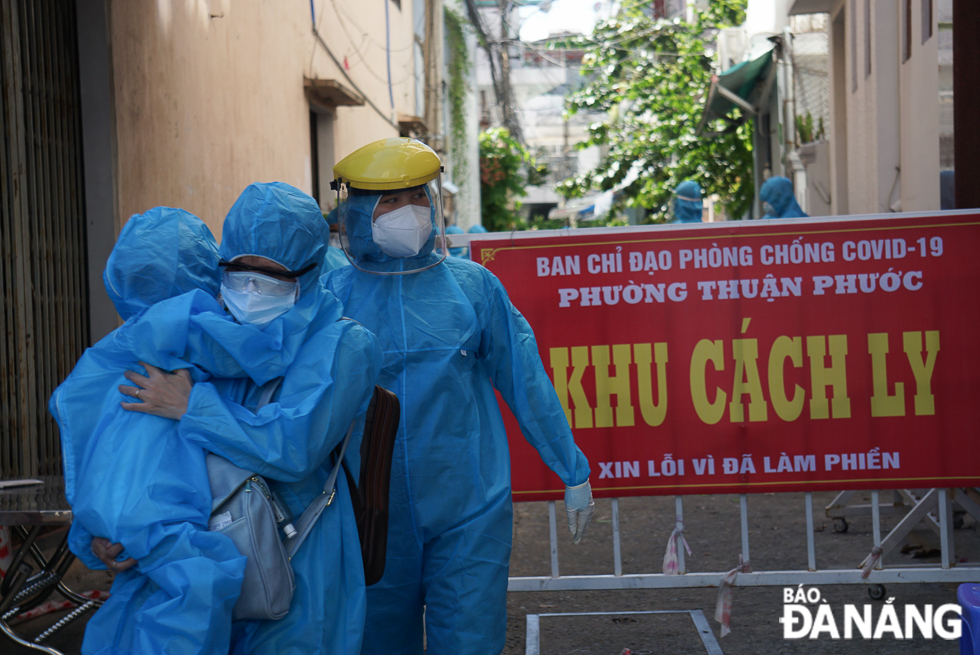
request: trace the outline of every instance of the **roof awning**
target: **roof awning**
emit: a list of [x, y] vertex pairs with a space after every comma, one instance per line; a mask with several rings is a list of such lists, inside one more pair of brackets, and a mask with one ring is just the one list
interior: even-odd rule
[[789, 16], [819, 13], [829, 13], [837, 2], [836, 0], [795, 0], [792, 4], [788, 13]]
[[742, 121], [749, 115], [764, 113], [765, 103], [771, 91], [776, 69], [774, 62], [774, 47], [754, 59], [738, 64], [719, 74], [713, 76], [701, 121], [698, 129], [699, 133], [708, 121], [726, 117], [736, 106], [743, 111]]
[[360, 106], [365, 104], [365, 99], [359, 94], [349, 89], [334, 79], [318, 79], [304, 78], [304, 92], [309, 103], [319, 109], [332, 113], [337, 106]]

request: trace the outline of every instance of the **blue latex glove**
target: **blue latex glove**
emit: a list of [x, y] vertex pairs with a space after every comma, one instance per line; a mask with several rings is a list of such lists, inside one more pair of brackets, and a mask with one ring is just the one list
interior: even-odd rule
[[566, 486], [565, 497], [565, 504], [568, 520], [568, 526], [573, 538], [574, 543], [579, 543], [583, 536], [594, 514], [594, 501], [592, 497], [591, 487], [588, 481], [573, 487]]

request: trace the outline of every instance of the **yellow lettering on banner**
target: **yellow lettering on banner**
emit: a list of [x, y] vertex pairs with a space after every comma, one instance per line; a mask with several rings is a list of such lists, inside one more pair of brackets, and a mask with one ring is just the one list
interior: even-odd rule
[[931, 380], [940, 346], [940, 338], [939, 331], [925, 331], [925, 362], [922, 358], [922, 332], [903, 332], [904, 350], [906, 354], [916, 382], [916, 394], [914, 398], [915, 415], [935, 415], [935, 400], [931, 390]]
[[[599, 345], [591, 348], [593, 366], [595, 367], [596, 391], [595, 427], [599, 428], [616, 426], [621, 427], [630, 427], [634, 425], [634, 411], [631, 401], [630, 378], [630, 367], [632, 361], [630, 344], [618, 344], [612, 346], [614, 364], [616, 371], [615, 375], [609, 376], [609, 346]], [[610, 400], [613, 394], [617, 397], [615, 424]]]
[[742, 422], [744, 418], [742, 395], [749, 394], [749, 421], [754, 422], [763, 422], [767, 420], [767, 404], [764, 397], [757, 364], [758, 356], [758, 343], [756, 339], [736, 339], [732, 341], [735, 364], [731, 401], [729, 406], [730, 420], [734, 423]]
[[549, 360], [553, 373], [553, 385], [557, 395], [565, 413], [567, 422], [572, 426], [572, 416], [568, 396], [568, 349], [563, 347], [554, 347], [549, 349]]
[[905, 405], [904, 384], [898, 381], [894, 385], [895, 394], [888, 395], [887, 355], [889, 351], [889, 337], [887, 333], [870, 333], [868, 337], [868, 349], [872, 363], [873, 394], [871, 398], [871, 417], [892, 417], [905, 415]]
[[[811, 384], [810, 417], [814, 419], [828, 419], [832, 414], [833, 418], [851, 418], [850, 401], [847, 395], [846, 360], [847, 350], [847, 335], [830, 335], [828, 339], [831, 363], [829, 368], [824, 365], [827, 354], [827, 343], [824, 336], [808, 336], [806, 340], [808, 357], [810, 361]], [[829, 406], [826, 395], [826, 387], [833, 387], [832, 401]]]
[[716, 388], [716, 395], [714, 403], [709, 402], [707, 393], [705, 375], [707, 363], [711, 361], [716, 371], [724, 371], [724, 344], [723, 340], [711, 341], [703, 338], [697, 343], [692, 354], [690, 369], [690, 381], [692, 400], [699, 418], [705, 423], [711, 425], [718, 423], [724, 414], [727, 396], [723, 390]]
[[768, 375], [771, 401], [778, 417], [787, 422], [795, 421], [801, 415], [804, 405], [805, 393], [802, 387], [795, 385], [792, 399], [788, 399], [786, 394], [784, 373], [785, 361], [789, 359], [795, 368], [802, 368], [802, 339], [798, 337], [779, 336], [773, 343], [769, 357]]
[[[759, 369], [760, 345], [758, 339], [731, 339], [733, 367], [731, 382], [708, 389], [709, 374], [725, 372], [726, 340], [701, 339], [694, 347], [689, 364], [689, 382], [692, 402], [698, 418], [707, 425], [719, 424], [727, 412], [730, 423], [768, 422], [770, 402], [778, 418], [787, 422], [798, 421], [809, 401], [809, 419], [851, 418], [851, 402], [848, 396], [847, 363], [848, 348], [847, 335], [782, 336], [773, 341], [766, 356], [764, 343], [762, 357], [768, 357], [768, 386], [763, 382]], [[649, 427], [660, 427], [666, 420], [668, 405], [667, 373], [668, 344], [652, 343], [601, 345], [550, 348], [550, 358], [555, 390], [570, 425], [575, 429], [622, 427], [634, 427], [638, 423], [632, 395], [634, 383], [642, 422]], [[903, 345], [916, 385], [914, 400], [915, 415], [935, 415], [932, 380], [940, 346], [939, 331], [903, 332]], [[887, 360], [890, 345], [888, 333], [871, 333], [867, 335], [872, 374], [871, 416], [876, 418], [906, 416], [905, 386], [902, 382], [889, 382]], [[787, 388], [786, 368], [802, 369], [809, 365], [810, 392], [797, 383]], [[594, 376], [595, 405], [591, 404], [583, 386], [583, 376], [591, 369]]]
[[[553, 372], [555, 390], [570, 426], [574, 428], [593, 428], [592, 411], [582, 386], [582, 376], [585, 370], [589, 365], [589, 347], [571, 347], [572, 361], [572, 374], [568, 376], [568, 348], [550, 348], [550, 362]], [[574, 404], [574, 421], [569, 402], [569, 393]]]
[[653, 402], [652, 383], [651, 343], [634, 344], [634, 358], [637, 368], [639, 404], [642, 418], [647, 425], [653, 427], [661, 425], [665, 419], [667, 408], [666, 364], [668, 359], [666, 342], [658, 342], [653, 345], [653, 360], [657, 365], [657, 403]]

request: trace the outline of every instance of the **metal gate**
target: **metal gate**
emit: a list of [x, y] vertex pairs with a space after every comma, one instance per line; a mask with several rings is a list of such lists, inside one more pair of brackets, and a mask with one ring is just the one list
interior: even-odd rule
[[[807, 570], [749, 570], [750, 554], [747, 495], [739, 495], [740, 533], [741, 543], [740, 560], [747, 565], [735, 576], [734, 571], [692, 572], [687, 570], [683, 548], [677, 547], [678, 574], [653, 573], [623, 574], [620, 549], [619, 498], [612, 499], [613, 567], [612, 574], [562, 576], [559, 572], [556, 509], [556, 501], [549, 501], [551, 575], [509, 578], [508, 591], [550, 591], [718, 587], [727, 576], [731, 586], [784, 586], [830, 584], [864, 584], [879, 588], [883, 597], [886, 584], [939, 582], [960, 583], [978, 580], [979, 566], [957, 565], [953, 557], [953, 506], [958, 506], [980, 523], [980, 494], [976, 490], [932, 489], [918, 497], [903, 512], [906, 517], [883, 538], [881, 531], [882, 504], [877, 491], [871, 491], [871, 505], [854, 509], [849, 515], [870, 515], [872, 520], [872, 540], [865, 544], [865, 549], [854, 553], [854, 566], [850, 568], [818, 568], [816, 561], [812, 492], [805, 492], [803, 510], [806, 520]], [[923, 520], [940, 535], [941, 562], [937, 565], [885, 566], [882, 559], [899, 545], [913, 527]], [[675, 499], [676, 533], [684, 531], [683, 497], [677, 495]], [[835, 518], [841, 509], [834, 505], [827, 508], [827, 517]]]
[[47, 411], [47, 401], [55, 387], [67, 376], [88, 343], [88, 299], [82, 177], [82, 150], [75, 4], [69, 0], [0, 0], [0, 295], [0, 477], [55, 475], [62, 471], [57, 427]]

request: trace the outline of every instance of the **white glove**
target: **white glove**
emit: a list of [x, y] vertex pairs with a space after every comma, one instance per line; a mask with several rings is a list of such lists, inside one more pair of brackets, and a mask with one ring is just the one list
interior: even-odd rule
[[566, 486], [565, 497], [564, 501], [567, 514], [569, 529], [576, 544], [580, 542], [594, 514], [594, 503], [589, 480], [581, 484], [573, 487]]

